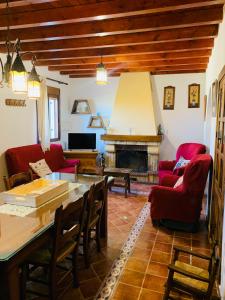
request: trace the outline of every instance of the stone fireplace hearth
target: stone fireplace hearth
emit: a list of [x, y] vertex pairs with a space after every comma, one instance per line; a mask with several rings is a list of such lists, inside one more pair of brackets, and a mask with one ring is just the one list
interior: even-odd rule
[[154, 136], [120, 135], [114, 135], [106, 134], [101, 136], [101, 139], [105, 141], [106, 159], [106, 163], [108, 167], [118, 167], [129, 168], [133, 169], [132, 175], [131, 177], [139, 181], [150, 182], [155, 182], [156, 179], [155, 176], [157, 172], [158, 165], [159, 151], [159, 147], [161, 142], [162, 136]]

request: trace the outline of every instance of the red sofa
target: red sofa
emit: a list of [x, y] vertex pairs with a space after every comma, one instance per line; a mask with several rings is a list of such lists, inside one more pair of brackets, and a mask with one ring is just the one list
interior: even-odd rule
[[8, 149], [5, 153], [6, 162], [9, 176], [20, 172], [24, 172], [28, 170], [30, 162], [35, 162], [42, 159], [45, 159], [50, 168], [53, 172], [70, 173], [74, 173], [74, 166], [79, 165], [80, 161], [76, 159], [65, 159], [63, 155], [63, 150], [61, 144], [50, 144], [50, 151], [43, 152], [40, 144], [34, 144], [32, 145], [22, 146]]
[[[151, 192], [149, 196], [149, 200], [151, 203], [151, 216], [153, 223], [158, 223], [164, 220], [170, 220], [183, 223], [190, 225], [189, 228], [193, 227], [197, 224], [199, 219], [202, 206], [202, 200], [208, 174], [212, 160], [211, 156], [207, 154], [199, 154], [201, 155], [196, 155], [186, 167], [184, 171], [183, 180], [182, 184], [175, 188], [167, 186], [153, 186]], [[174, 177], [174, 185], [177, 179], [178, 178]]]
[[158, 169], [159, 183], [160, 185], [164, 185], [163, 182], [163, 178], [168, 175], [174, 175], [179, 176], [183, 175], [185, 167], [180, 168], [173, 171], [174, 168], [177, 162], [181, 156], [185, 159], [187, 160], [191, 160], [195, 155], [200, 154], [204, 154], [206, 151], [206, 146], [198, 143], [184, 143], [179, 146], [176, 153], [176, 160], [168, 161], [159, 161]]

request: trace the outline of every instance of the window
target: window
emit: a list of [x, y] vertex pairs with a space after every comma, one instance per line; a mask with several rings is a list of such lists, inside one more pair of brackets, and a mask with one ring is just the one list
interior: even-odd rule
[[56, 88], [48, 87], [48, 101], [49, 113], [49, 117], [50, 137], [50, 142], [60, 140], [60, 97], [59, 99], [60, 94], [60, 90]]

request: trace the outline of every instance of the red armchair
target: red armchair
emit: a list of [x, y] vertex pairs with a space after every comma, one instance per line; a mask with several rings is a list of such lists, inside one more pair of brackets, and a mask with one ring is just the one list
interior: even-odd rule
[[162, 185], [163, 177], [169, 175], [175, 175], [179, 176], [183, 175], [185, 167], [180, 168], [173, 171], [174, 168], [177, 162], [181, 156], [185, 159], [187, 160], [191, 160], [195, 155], [199, 154], [203, 154], [207, 151], [205, 145], [200, 144], [196, 143], [184, 143], [179, 146], [177, 150], [176, 156], [176, 160], [170, 161], [159, 161], [158, 171], [159, 179], [159, 184]]
[[[174, 221], [183, 225], [187, 225], [190, 230], [194, 229], [198, 223], [202, 206], [202, 200], [208, 174], [212, 160], [211, 156], [207, 154], [200, 154], [191, 159], [190, 163], [186, 167], [184, 171], [183, 180], [182, 184], [175, 188], [168, 186], [153, 186], [151, 192], [149, 196], [149, 200], [151, 203], [151, 210], [150, 212], [153, 223], [158, 223], [166, 221], [164, 220]], [[173, 177], [173, 178], [175, 182], [175, 177]]]

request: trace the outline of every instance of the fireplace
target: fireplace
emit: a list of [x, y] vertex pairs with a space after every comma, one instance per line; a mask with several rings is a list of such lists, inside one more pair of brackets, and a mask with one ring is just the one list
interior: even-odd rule
[[131, 177], [139, 181], [146, 182], [152, 182], [156, 183], [157, 179], [157, 175], [159, 152], [159, 146], [161, 142], [162, 136], [127, 135], [114, 135], [106, 134], [101, 136], [101, 139], [105, 141], [106, 155], [106, 165], [113, 168], [114, 167], [129, 168], [133, 170]]
[[116, 145], [115, 149], [116, 151], [116, 167], [121, 168], [129, 168], [133, 170], [133, 172], [138, 173], [147, 173], [148, 169], [148, 159], [147, 146], [135, 145]]

